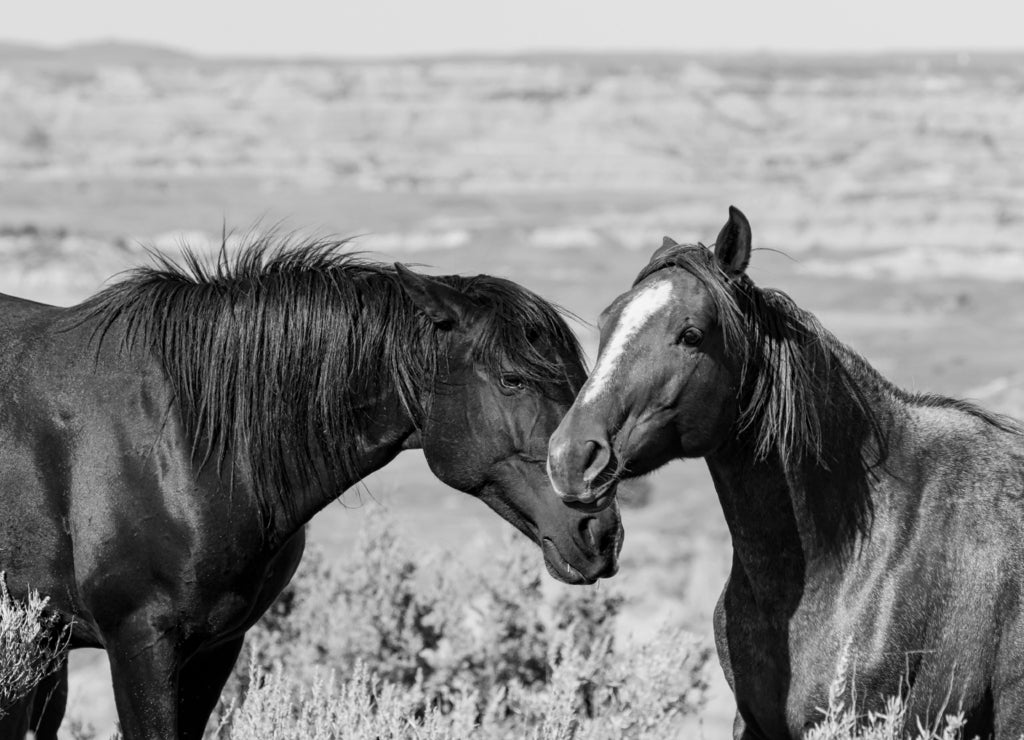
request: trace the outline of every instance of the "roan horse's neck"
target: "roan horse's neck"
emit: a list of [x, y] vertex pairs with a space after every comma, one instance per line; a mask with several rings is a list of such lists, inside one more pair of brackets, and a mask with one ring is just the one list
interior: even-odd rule
[[755, 462], [754, 457], [737, 446], [731, 446], [706, 457], [707, 462], [731, 536], [735, 561], [741, 565], [753, 590], [758, 609], [766, 613], [792, 613], [803, 589], [810, 536], [798, 524], [793, 503], [794, 493], [780, 464], [765, 461]]
[[878, 477], [884, 473], [900, 404], [893, 395], [893, 388], [860, 358], [845, 351], [837, 353], [806, 400], [815, 405], [814, 414], [801, 420], [811, 419], [818, 434], [791, 452], [786, 460], [778, 447], [762, 453], [751, 433], [740, 433], [736, 439], [706, 458], [730, 530], [736, 559], [742, 564], [761, 607], [770, 610], [799, 597], [809, 570], [842, 568], [871, 530], [875, 503], [873, 499]]

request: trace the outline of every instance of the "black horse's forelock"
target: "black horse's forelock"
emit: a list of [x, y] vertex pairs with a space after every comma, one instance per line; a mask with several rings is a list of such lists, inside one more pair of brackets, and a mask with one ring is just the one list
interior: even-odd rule
[[469, 298], [482, 309], [478, 318], [479, 334], [473, 348], [473, 361], [486, 367], [495, 378], [504, 373], [513, 374], [532, 386], [569, 382], [575, 393], [577, 380], [567, 374], [564, 360], [568, 359], [585, 370], [582, 347], [564, 319], [572, 314], [512, 281], [486, 275], [472, 277], [448, 276], [444, 280]]
[[[348, 240], [286, 238], [273, 233], [249, 238], [245, 246], [229, 251], [224, 243], [215, 258], [204, 258], [186, 248], [180, 262], [155, 253], [153, 265], [139, 268], [85, 302], [86, 315], [96, 319], [98, 341], [119, 321], [124, 328], [122, 349], [152, 351], [171, 383], [198, 469], [214, 461], [218, 470], [241, 463], [250, 471], [265, 526], [269, 527], [277, 506], [291, 516], [300, 504], [293, 495], [297, 489], [337, 484], [324, 476], [358, 479], [356, 442], [371, 421], [361, 409], [392, 387], [417, 426], [421, 423], [448, 344], [448, 335], [416, 308], [399, 283], [394, 267], [376, 263], [351, 250]], [[485, 275], [469, 278], [447, 276], [435, 278], [464, 293], [479, 308], [472, 357], [494, 373], [513, 372], [531, 383], [565, 382], [564, 362], [582, 361], [580, 347], [557, 307], [514, 283]]]

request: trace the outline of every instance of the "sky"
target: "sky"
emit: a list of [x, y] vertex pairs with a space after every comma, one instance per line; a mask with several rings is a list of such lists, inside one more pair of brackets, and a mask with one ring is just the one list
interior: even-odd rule
[[1024, 48], [1024, 6], [1008, 0], [535, 0], [270, 0], [177, 0], [165, 3], [142, 0], [0, 0], [0, 39], [53, 45], [109, 39], [149, 42], [210, 55], [283, 56], [398, 56], [427, 54], [500, 53], [546, 50], [585, 51], [861, 52], [903, 50], [1011, 50]]

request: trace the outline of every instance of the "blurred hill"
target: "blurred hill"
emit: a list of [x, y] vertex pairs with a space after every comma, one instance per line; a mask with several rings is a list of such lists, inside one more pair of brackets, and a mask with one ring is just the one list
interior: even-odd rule
[[[672, 193], [678, 206], [630, 223], [635, 230], [655, 222], [660, 229], [735, 202], [763, 214], [759, 221], [789, 247], [886, 248], [897, 245], [1014, 246], [1020, 242], [1024, 211], [1024, 57], [952, 55], [827, 58], [747, 57], [572, 56], [359, 62], [269, 63], [196, 59], [168, 50], [109, 43], [48, 52], [25, 48], [15, 64], [11, 46], [0, 52], [0, 177], [51, 180], [118, 178], [242, 177], [314, 187], [344, 186], [371, 191], [470, 193], [623, 191]], [[626, 225], [599, 221], [591, 226], [620, 232]]]
[[[369, 61], [272, 62], [199, 58], [166, 49], [110, 42], [51, 50], [8, 44], [0, 46], [0, 219], [0, 226], [23, 227], [34, 213], [13, 207], [26, 187], [34, 207], [53, 187], [114, 188], [104, 201], [131, 202], [115, 185], [141, 190], [183, 183], [244, 183], [262, 193], [287, 191], [301, 213], [302, 193], [356, 193], [490, 199], [487, 208], [426, 221], [395, 215], [395, 223], [347, 221], [345, 227], [390, 232], [385, 243], [465, 242], [481, 228], [508, 226], [507, 211], [493, 204], [530, 196], [548, 207], [527, 208], [512, 226], [530, 230], [524, 241], [545, 248], [607, 244], [645, 249], [663, 234], [710, 240], [728, 202], [742, 206], [768, 238], [759, 244], [800, 254], [802, 271], [859, 277], [1024, 279], [1024, 56], [948, 54], [845, 57], [581, 55]], [[147, 239], [154, 234], [132, 230], [128, 237]]]
[[111, 40], [105, 40], [54, 47], [0, 40], [0, 62], [17, 65], [42, 63], [51, 65], [86, 66], [101, 64], [165, 64], [170, 62], [195, 60], [186, 52], [153, 44]]

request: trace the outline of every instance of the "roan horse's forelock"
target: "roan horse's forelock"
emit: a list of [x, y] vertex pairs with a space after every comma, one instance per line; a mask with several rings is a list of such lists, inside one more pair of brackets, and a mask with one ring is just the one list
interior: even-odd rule
[[642, 271], [637, 281], [668, 267], [682, 268], [699, 279], [713, 300], [727, 350], [735, 358], [740, 369], [739, 398], [740, 411], [734, 430], [738, 444], [751, 444], [758, 460], [774, 456], [807, 493], [807, 505], [814, 519], [818, 543], [830, 551], [848, 552], [857, 533], [865, 534], [872, 520], [868, 478], [874, 467], [884, 462], [886, 445], [876, 413], [861, 389], [861, 377], [870, 375], [873, 381], [887, 382], [781, 291], [760, 289], [745, 275], [732, 279], [721, 269], [712, 251], [703, 245], [682, 245], [663, 254]]
[[[173, 389], [198, 468], [215, 461], [218, 471], [242, 463], [250, 470], [265, 525], [269, 528], [276, 502], [290, 516], [300, 504], [294, 492], [337, 484], [324, 476], [356, 477], [360, 451], [352, 444], [366, 425], [358, 408], [392, 387], [417, 426], [422, 422], [448, 343], [447, 335], [411, 303], [391, 266], [380, 265], [350, 251], [347, 240], [281, 238], [273, 234], [255, 238], [232, 254], [223, 246], [215, 259], [206, 261], [187, 249], [181, 264], [155, 254], [155, 265], [138, 269], [83, 304], [87, 317], [97, 320], [97, 348], [116, 323], [123, 325], [122, 351], [149, 350], [158, 359]], [[438, 277], [483, 307], [473, 350], [473, 359], [496, 371], [517, 372], [529, 382], [565, 382], [564, 365], [537, 345], [545, 343], [566, 361], [580, 360], [580, 348], [557, 308], [510, 281], [484, 277]]]

